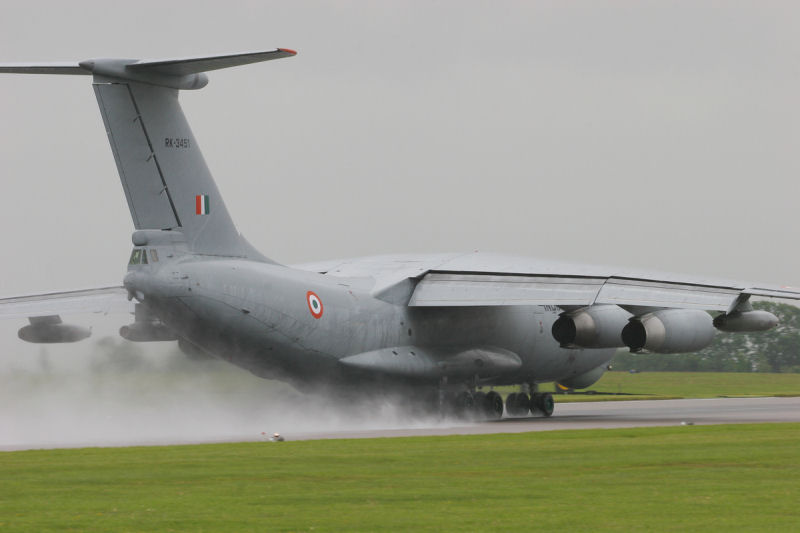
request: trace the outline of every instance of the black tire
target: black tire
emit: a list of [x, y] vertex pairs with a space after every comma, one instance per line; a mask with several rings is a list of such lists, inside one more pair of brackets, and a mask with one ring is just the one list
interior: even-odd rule
[[549, 417], [553, 414], [554, 408], [554, 400], [551, 393], [542, 393], [534, 395], [534, 400], [535, 408], [542, 413], [545, 417]]
[[495, 420], [502, 418], [503, 412], [503, 401], [501, 396], [496, 391], [489, 391], [484, 398], [484, 411], [487, 418]]
[[531, 401], [529, 396], [525, 393], [518, 393], [516, 401], [517, 403], [518, 415], [523, 416], [528, 415], [531, 408]]
[[474, 411], [474, 405], [475, 401], [472, 394], [468, 391], [462, 391], [454, 394], [450, 399], [451, 412], [455, 416], [460, 417], [464, 417], [470, 414]]
[[525, 416], [528, 414], [530, 407], [530, 399], [526, 393], [520, 393], [510, 393], [506, 399], [506, 411], [509, 416]]
[[518, 393], [510, 393], [506, 398], [505, 405], [506, 411], [509, 415], [516, 416], [518, 408], [517, 407], [517, 399]]

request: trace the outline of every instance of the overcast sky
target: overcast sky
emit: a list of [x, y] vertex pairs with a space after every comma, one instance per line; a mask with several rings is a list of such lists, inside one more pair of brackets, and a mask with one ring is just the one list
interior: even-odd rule
[[[800, 285], [797, 241], [800, 128], [800, 9], [795, 2], [357, 2], [251, 2], [145, 1], [121, 3], [73, 1], [64, 3], [3, 0], [0, 22], [0, 61], [66, 61], [102, 57], [163, 58], [285, 47], [298, 50], [297, 57], [211, 73], [208, 88], [181, 95], [186, 114], [238, 227], [264, 254], [285, 263], [393, 252], [489, 251]], [[0, 75], [0, 171], [2, 191], [3, 260], [0, 295], [120, 283], [124, 273], [133, 227], [88, 77]]]

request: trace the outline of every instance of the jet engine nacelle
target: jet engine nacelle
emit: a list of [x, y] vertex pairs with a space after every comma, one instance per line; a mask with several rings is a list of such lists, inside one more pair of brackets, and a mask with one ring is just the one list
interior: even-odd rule
[[669, 309], [664, 309], [632, 318], [622, 331], [622, 339], [626, 346], [634, 353], [644, 351], [659, 353], [685, 353], [700, 350], [710, 345], [716, 332], [710, 315], [703, 310]]
[[70, 343], [79, 341], [89, 337], [91, 334], [91, 330], [85, 327], [67, 324], [62, 323], [61, 318], [57, 315], [52, 316], [40, 317], [33, 317], [29, 319], [30, 325], [25, 326], [18, 330], [18, 337], [26, 342], [35, 343]]
[[621, 337], [621, 333], [631, 317], [630, 313], [615, 305], [597, 305], [562, 314], [552, 325], [552, 335], [563, 348], [609, 348], [625, 346]]
[[121, 327], [119, 331], [120, 336], [130, 341], [137, 342], [175, 341], [177, 337], [172, 330], [161, 324], [156, 322], [136, 322]]
[[722, 314], [713, 319], [713, 324], [718, 330], [728, 332], [755, 332], [766, 331], [778, 325], [779, 320], [775, 315], [769, 312], [761, 310], [751, 310], [749, 311], [735, 312], [728, 314]]

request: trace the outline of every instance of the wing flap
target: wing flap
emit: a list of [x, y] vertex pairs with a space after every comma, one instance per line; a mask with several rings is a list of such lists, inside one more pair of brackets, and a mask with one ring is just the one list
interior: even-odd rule
[[457, 306], [543, 305], [552, 304], [557, 301], [564, 305], [577, 306], [592, 305], [605, 281], [603, 278], [543, 276], [525, 276], [430, 272], [424, 276], [418, 284], [408, 304], [415, 307]]
[[742, 291], [730, 288], [706, 286], [687, 285], [654, 281], [617, 278], [609, 278], [600, 291], [595, 304], [614, 304], [619, 306], [697, 309], [706, 310], [726, 311]]

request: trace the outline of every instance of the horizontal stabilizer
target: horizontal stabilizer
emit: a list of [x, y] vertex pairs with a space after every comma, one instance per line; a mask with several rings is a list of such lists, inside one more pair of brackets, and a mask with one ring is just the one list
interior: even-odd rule
[[203, 73], [209, 71], [294, 56], [296, 51], [278, 48], [273, 50], [234, 53], [222, 55], [152, 60], [122, 59], [118, 58], [91, 59], [78, 62], [50, 63], [0, 63], [0, 73], [35, 74], [71, 74], [84, 75], [91, 74], [102, 77], [136, 81], [153, 85], [177, 89], [199, 89], [207, 85], [208, 79]]
[[61, 62], [63, 63], [4, 63], [0, 64], [0, 73], [37, 74], [58, 74], [81, 75], [88, 75], [92, 73], [76, 63]]
[[193, 57], [177, 59], [157, 60], [144, 60], [138, 61], [128, 66], [129, 69], [139, 71], [151, 71], [174, 76], [182, 76], [237, 66], [294, 56], [296, 52], [292, 50], [279, 48], [274, 50], [251, 52], [246, 52], [215, 56]]

